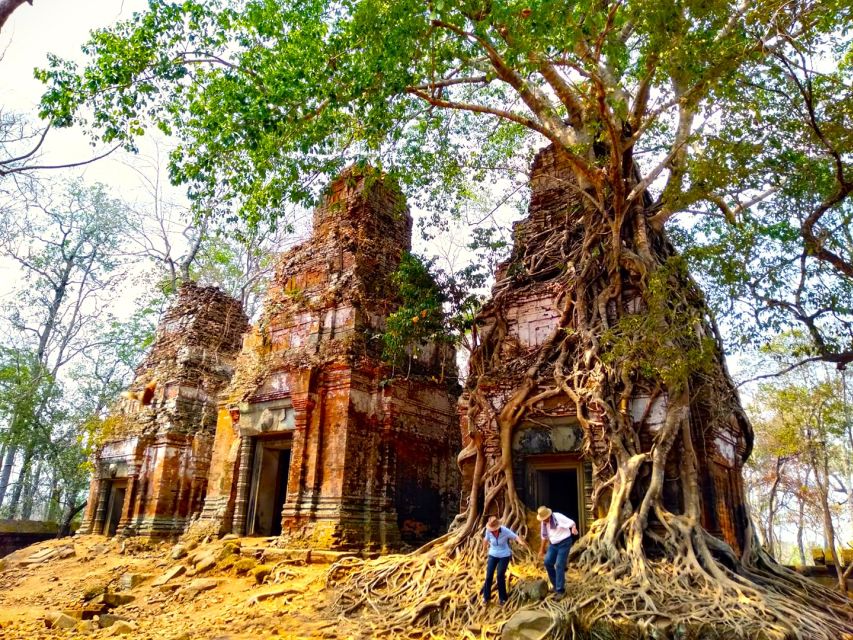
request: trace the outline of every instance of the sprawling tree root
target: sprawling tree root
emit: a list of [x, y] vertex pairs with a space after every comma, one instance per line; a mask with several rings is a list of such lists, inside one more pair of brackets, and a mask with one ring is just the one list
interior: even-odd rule
[[[623, 197], [637, 182], [631, 163], [614, 163], [619, 175], [609, 183], [579, 190], [576, 179], [551, 188], [550, 196], [565, 196], [564, 207], [540, 206], [540, 220], [514, 250], [508, 277], [496, 284], [492, 300], [480, 315], [480, 344], [472, 356], [468, 387], [467, 446], [458, 461], [474, 470], [465, 508], [449, 534], [413, 554], [333, 567], [328, 580], [340, 590], [336, 610], [343, 616], [359, 615], [377, 637], [492, 636], [519, 602], [516, 595], [508, 609], [484, 609], [477, 600], [483, 562], [480, 538], [487, 515], [499, 515], [508, 526], [525, 536], [527, 514], [515, 488], [511, 455], [513, 433], [524, 421], [563, 416], [572, 406], [585, 435], [585, 453], [593, 468], [593, 502], [600, 517], [572, 551], [574, 595], [559, 603], [549, 600], [540, 605], [552, 616], [555, 637], [573, 637], [600, 624], [629, 624], [641, 630], [666, 629], [664, 634], [715, 638], [798, 638], [816, 640], [853, 639], [853, 607], [844, 596], [811, 582], [776, 564], [759, 550], [737, 495], [723, 504], [729, 520], [729, 544], [710, 535], [702, 527], [701, 473], [711, 464], [707, 449], [718, 433], [738, 433], [743, 454], [749, 454], [751, 431], [724, 363], [715, 326], [702, 297], [662, 232], [651, 225], [650, 202], [628, 204]], [[553, 296], [561, 315], [549, 338], [535, 348], [523, 350], [511, 338], [503, 311], [528, 290]], [[652, 425], [648, 415], [656, 398], [664, 400], [665, 417]], [[638, 421], [629, 408], [636, 398], [647, 398], [645, 414]], [[487, 391], [495, 379], [512, 387], [498, 399]], [[738, 465], [732, 452], [730, 479], [739, 486]]]

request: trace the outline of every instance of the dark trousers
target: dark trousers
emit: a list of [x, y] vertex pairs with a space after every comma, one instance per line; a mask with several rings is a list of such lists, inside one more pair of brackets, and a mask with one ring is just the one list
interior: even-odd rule
[[500, 558], [489, 556], [488, 558], [485, 582], [482, 591], [483, 599], [488, 602], [491, 596], [491, 589], [492, 579], [497, 569], [497, 586], [500, 603], [507, 601], [507, 596], [505, 574], [511, 558], [510, 557]]
[[559, 593], [564, 593], [565, 589], [565, 575], [567, 564], [567, 558], [572, 545], [572, 536], [556, 544], [551, 544], [546, 553], [544, 560], [544, 564], [551, 583], [555, 591]]

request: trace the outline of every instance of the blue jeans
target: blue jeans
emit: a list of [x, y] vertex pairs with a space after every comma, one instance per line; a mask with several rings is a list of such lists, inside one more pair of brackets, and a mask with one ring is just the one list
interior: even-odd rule
[[544, 560], [544, 564], [551, 583], [555, 591], [559, 593], [565, 593], [565, 575], [567, 564], [567, 558], [572, 545], [572, 538], [570, 537], [556, 544], [551, 544], [548, 548]]
[[500, 603], [507, 601], [507, 596], [505, 574], [511, 558], [509, 557], [501, 558], [490, 556], [488, 558], [485, 582], [482, 591], [484, 601], [489, 602], [491, 595], [491, 582], [497, 568], [497, 586]]

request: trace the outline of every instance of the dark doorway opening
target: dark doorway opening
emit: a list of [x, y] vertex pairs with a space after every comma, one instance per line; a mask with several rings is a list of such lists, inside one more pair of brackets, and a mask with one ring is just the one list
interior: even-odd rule
[[104, 526], [103, 534], [107, 536], [114, 536], [117, 532], [119, 521], [120, 521], [126, 495], [126, 481], [114, 481], [110, 483], [107, 505], [106, 518]]
[[569, 517], [576, 522], [580, 523], [580, 512], [578, 474], [578, 469], [560, 469], [558, 470], [543, 470], [538, 472], [538, 478], [540, 503], [546, 505], [552, 509]]
[[291, 456], [291, 442], [290, 437], [283, 439], [266, 440], [258, 439], [255, 449], [248, 518], [249, 528], [248, 535], [267, 536], [278, 536], [281, 532], [281, 524], [282, 512], [286, 498], [288, 476]]

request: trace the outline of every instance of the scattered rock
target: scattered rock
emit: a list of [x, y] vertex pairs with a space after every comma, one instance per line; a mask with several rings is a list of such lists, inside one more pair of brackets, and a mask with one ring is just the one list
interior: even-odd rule
[[345, 558], [356, 557], [356, 554], [349, 552], [342, 552], [326, 550], [312, 549], [309, 554], [308, 561], [313, 564], [331, 564]]
[[73, 546], [67, 546], [58, 549], [56, 556], [59, 559], [63, 559], [75, 556], [76, 554]]
[[29, 565], [43, 563], [57, 555], [58, 551], [57, 549], [46, 548], [48, 549], [42, 549], [32, 554], [22, 561], [22, 564]]
[[78, 633], [82, 633], [89, 634], [93, 633], [97, 631], [99, 627], [93, 620], [82, 620], [78, 622], [75, 628]]
[[284, 549], [271, 547], [263, 550], [261, 558], [263, 562], [271, 564], [286, 561], [297, 563], [308, 563], [311, 552], [311, 549]]
[[113, 614], [103, 614], [98, 618], [98, 623], [101, 628], [107, 628], [112, 626], [117, 623], [122, 622], [126, 622], [126, 619], [120, 616]]
[[211, 554], [200, 559], [195, 566], [195, 572], [200, 573], [204, 572], [210, 569], [215, 566], [217, 561]]
[[98, 580], [87, 583], [83, 587], [82, 597], [84, 601], [93, 600], [99, 596], [103, 595], [107, 590], [109, 582]]
[[113, 608], [122, 606], [131, 602], [135, 599], [135, 596], [131, 594], [118, 592], [108, 592], [103, 593], [103, 601], [108, 607]]
[[63, 614], [76, 619], [77, 620], [83, 620], [83, 611], [80, 609], [64, 609], [60, 612]]
[[518, 611], [507, 621], [502, 630], [501, 636], [502, 640], [542, 640], [548, 637], [552, 626], [552, 619], [546, 612], [528, 609]]
[[192, 597], [194, 597], [200, 593], [206, 591], [216, 588], [219, 584], [220, 580], [209, 578], [200, 578], [192, 581], [185, 586], [182, 590]]
[[152, 586], [160, 586], [165, 584], [171, 580], [182, 575], [186, 572], [186, 567], [182, 565], [175, 565], [169, 569], [162, 575], [152, 582]]
[[238, 575], [242, 575], [247, 573], [253, 569], [257, 566], [257, 561], [252, 558], [242, 558], [235, 563], [233, 568]]
[[232, 543], [228, 543], [216, 553], [216, 560], [222, 560], [229, 556], [234, 555], [240, 555], [240, 546]]
[[535, 579], [528, 578], [521, 580], [515, 588], [520, 594], [523, 601], [539, 601], [544, 599], [548, 593], [548, 584], [546, 580], [541, 578]]
[[50, 629], [74, 629], [78, 623], [77, 619], [58, 611], [56, 612], [47, 612], [44, 617], [45, 626]]
[[132, 590], [150, 578], [150, 574], [125, 573], [121, 576], [120, 585], [123, 590]]
[[166, 593], [170, 592], [175, 591], [182, 586], [180, 583], [169, 583], [158, 586], [158, 590]]
[[109, 635], [113, 636], [126, 634], [133, 633], [136, 629], [136, 625], [131, 622], [122, 620], [117, 622], [111, 626], [110, 633]]
[[228, 533], [221, 538], [222, 541], [238, 540], [239, 536], [233, 533]]
[[276, 597], [298, 593], [298, 590], [288, 587], [282, 586], [278, 586], [256, 594], [249, 598], [246, 602], [247, 606], [252, 606], [268, 599]]
[[177, 560], [182, 558], [188, 555], [188, 550], [185, 545], [179, 544], [174, 545], [171, 551], [170, 556], [173, 560]]

